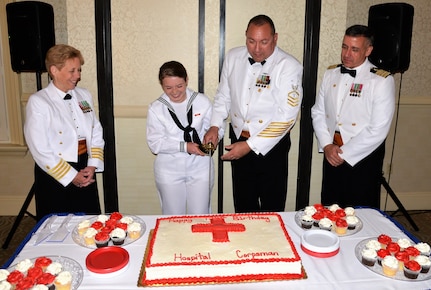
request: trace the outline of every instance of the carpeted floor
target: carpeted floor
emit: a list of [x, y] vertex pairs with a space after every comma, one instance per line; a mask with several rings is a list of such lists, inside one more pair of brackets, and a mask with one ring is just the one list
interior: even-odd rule
[[[431, 211], [408, 211], [411, 217], [418, 227], [420, 231], [415, 231], [411, 224], [401, 212], [392, 213], [388, 212], [388, 215], [390, 215], [407, 230], [421, 241], [426, 242], [431, 245]], [[11, 241], [6, 249], [0, 248], [0, 268], [10, 258], [26, 236], [37, 223], [34, 219], [26, 215], [21, 222]], [[3, 246], [13, 224], [16, 218], [15, 216], [0, 216], [0, 240], [1, 246]]]

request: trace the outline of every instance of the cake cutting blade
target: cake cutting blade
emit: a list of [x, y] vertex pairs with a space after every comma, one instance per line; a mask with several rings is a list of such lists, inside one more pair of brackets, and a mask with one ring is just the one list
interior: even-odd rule
[[72, 214], [68, 214], [63, 221], [59, 227], [55, 232], [47, 241], [50, 242], [62, 242], [66, 238], [69, 233], [69, 228], [68, 230], [67, 226], [70, 220], [74, 215]]
[[43, 227], [37, 235], [37, 238], [34, 244], [35, 246], [39, 244], [43, 241], [52, 233], [51, 226], [56, 219], [57, 216], [50, 216]]

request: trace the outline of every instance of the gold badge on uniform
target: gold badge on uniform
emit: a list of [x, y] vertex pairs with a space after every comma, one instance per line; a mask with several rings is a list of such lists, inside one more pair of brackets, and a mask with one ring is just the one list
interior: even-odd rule
[[87, 113], [92, 111], [91, 107], [87, 101], [84, 100], [79, 102], [79, 106], [83, 112], [83, 113]]
[[288, 105], [295, 107], [299, 105], [299, 98], [298, 85], [292, 85], [292, 89], [288, 94], [288, 96], [287, 101]]
[[350, 96], [355, 97], [360, 97], [363, 85], [364, 84], [358, 84], [352, 83], [352, 85], [350, 91]]

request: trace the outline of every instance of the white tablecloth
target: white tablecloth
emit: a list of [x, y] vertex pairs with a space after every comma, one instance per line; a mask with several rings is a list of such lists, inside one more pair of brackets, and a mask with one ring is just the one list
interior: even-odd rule
[[[201, 289], [210, 290], [227, 289], [231, 290], [242, 289], [254, 289], [258, 290], [273, 289], [362, 289], [431, 289], [431, 280], [419, 281], [402, 281], [382, 276], [371, 271], [361, 264], [356, 257], [354, 250], [357, 244], [363, 240], [384, 233], [396, 238], [409, 237], [406, 233], [378, 210], [366, 208], [356, 209], [357, 215], [363, 223], [363, 227], [358, 233], [340, 238], [340, 250], [338, 254], [329, 258], [318, 258], [310, 256], [303, 252], [300, 246], [301, 235], [305, 232], [294, 221], [295, 212], [286, 212], [280, 213], [286, 225], [288, 232], [292, 239], [301, 258], [307, 275], [307, 279], [286, 281], [216, 285], [169, 287], [158, 287], [153, 289], [184, 290], [194, 290]], [[72, 258], [81, 264], [84, 271], [84, 277], [79, 289], [115, 290], [144, 289], [136, 286], [148, 237], [149, 229], [153, 229], [157, 216], [138, 216], [147, 223], [145, 234], [138, 240], [124, 247], [129, 252], [130, 260], [126, 270], [117, 275], [109, 274], [109, 278], [102, 277], [87, 270], [85, 266], [86, 257], [93, 249], [80, 246], [75, 243], [70, 235], [61, 243], [43, 242], [37, 246], [33, 246], [35, 238], [34, 235], [22, 249], [11, 264], [18, 262], [26, 258], [34, 258], [39, 256], [58, 255]], [[80, 216], [74, 216], [70, 222], [72, 226], [77, 224], [86, 217]], [[56, 219], [55, 224], [60, 223], [63, 217]]]

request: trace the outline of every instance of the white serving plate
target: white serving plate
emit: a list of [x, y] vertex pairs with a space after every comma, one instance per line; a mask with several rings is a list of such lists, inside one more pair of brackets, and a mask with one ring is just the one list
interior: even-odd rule
[[308, 254], [313, 256], [322, 258], [331, 257], [335, 255], [339, 252], [340, 245], [340, 241], [339, 237], [335, 234], [329, 231], [321, 230], [309, 230], [305, 231], [301, 237], [301, 247], [304, 252]]

